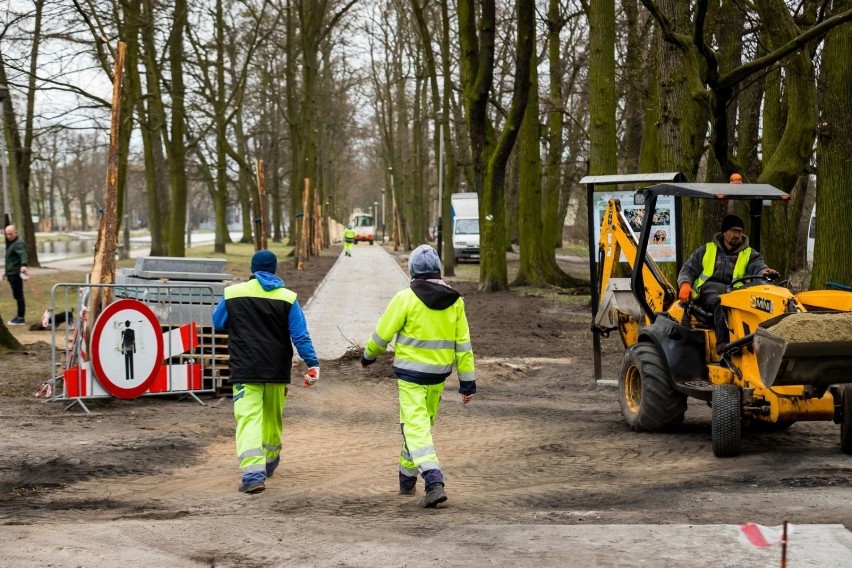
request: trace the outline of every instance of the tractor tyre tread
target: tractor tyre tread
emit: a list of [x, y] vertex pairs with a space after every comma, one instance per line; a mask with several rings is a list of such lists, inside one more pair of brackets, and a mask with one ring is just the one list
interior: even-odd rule
[[713, 391], [711, 404], [712, 408], [712, 444], [713, 452], [716, 457], [734, 457], [740, 455], [742, 443], [741, 394], [739, 388], [734, 385], [716, 385]]
[[[665, 361], [654, 345], [642, 343], [633, 346], [625, 352], [619, 382], [619, 399], [622, 411], [631, 429], [638, 432], [659, 432], [668, 430], [679, 425], [683, 422], [687, 406], [687, 397], [675, 389], [670, 382], [668, 370]], [[626, 400], [624, 379], [627, 370], [630, 366], [636, 366], [640, 375], [642, 392], [638, 410], [634, 412]]]

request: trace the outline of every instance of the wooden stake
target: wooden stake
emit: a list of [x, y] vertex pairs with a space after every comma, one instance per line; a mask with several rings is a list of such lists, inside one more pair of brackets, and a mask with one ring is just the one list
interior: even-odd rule
[[257, 188], [256, 199], [257, 203], [256, 212], [257, 216], [255, 220], [256, 240], [256, 250], [267, 249], [267, 241], [265, 225], [266, 214], [265, 191], [265, 177], [263, 167], [263, 160], [257, 158], [256, 162], [257, 176]]
[[310, 215], [309, 208], [310, 180], [306, 177], [304, 180], [303, 207], [303, 212], [299, 251], [299, 256], [297, 264], [297, 270], [301, 270], [308, 255], [309, 243], [308, 244]]
[[781, 568], [786, 568], [787, 564], [787, 551], [788, 529], [788, 521], [783, 521], [783, 529], [781, 543], [781, 549], [782, 553], [781, 560]]
[[314, 255], [319, 255], [322, 245], [321, 210], [320, 212], [319, 197], [319, 192], [315, 188], [314, 195], [312, 213], [313, 239], [312, 241], [313, 247], [312, 251]]
[[[118, 232], [117, 204], [118, 188], [118, 166], [119, 160], [118, 149], [122, 85], [126, 46], [125, 42], [118, 42], [114, 69], [112, 109], [104, 207], [99, 223], [98, 236], [90, 282], [94, 284], [111, 284], [115, 282], [115, 260]], [[111, 290], [94, 286], [91, 291], [89, 307], [89, 323], [94, 323], [102, 308], [111, 301]]]

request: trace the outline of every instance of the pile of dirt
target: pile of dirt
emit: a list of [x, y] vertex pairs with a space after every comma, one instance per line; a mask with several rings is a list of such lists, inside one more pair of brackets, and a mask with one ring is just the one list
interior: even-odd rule
[[852, 313], [802, 313], [789, 316], [767, 329], [771, 333], [787, 341], [821, 343], [844, 341], [852, 341]]

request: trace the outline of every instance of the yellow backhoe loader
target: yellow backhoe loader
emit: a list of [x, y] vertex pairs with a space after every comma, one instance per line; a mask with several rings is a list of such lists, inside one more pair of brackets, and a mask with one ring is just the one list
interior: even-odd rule
[[[794, 293], [785, 282], [773, 282], [762, 276], [748, 276], [734, 282], [730, 291], [720, 296], [730, 330], [730, 344], [718, 355], [712, 317], [691, 304], [681, 305], [673, 288], [648, 254], [654, 222], [647, 214], [637, 237], [619, 199], [610, 199], [601, 219], [597, 256], [592, 258], [595, 347], [599, 353], [599, 336], [617, 331], [626, 347], [618, 379], [620, 408], [630, 428], [637, 431], [660, 431], [674, 428], [683, 421], [689, 396], [705, 401], [712, 407], [712, 449], [717, 457], [737, 456], [741, 453], [743, 426], [760, 424], [769, 429], [783, 429], [798, 421], [832, 420], [841, 425], [841, 450], [852, 455], [852, 291], [831, 290]], [[581, 182], [589, 184], [590, 208], [595, 185], [635, 182], [662, 176], [674, 179], [637, 190], [634, 204], [655, 213], [658, 196], [674, 195], [676, 230], [681, 236], [680, 197], [726, 200], [735, 199], [750, 201], [752, 246], [759, 250], [760, 212], [765, 201], [787, 201], [788, 195], [772, 186], [763, 184], [680, 183], [678, 174], [652, 174], [641, 176], [589, 176]], [[630, 278], [616, 277], [621, 259], [629, 264]], [[683, 260], [678, 237], [678, 269]]]

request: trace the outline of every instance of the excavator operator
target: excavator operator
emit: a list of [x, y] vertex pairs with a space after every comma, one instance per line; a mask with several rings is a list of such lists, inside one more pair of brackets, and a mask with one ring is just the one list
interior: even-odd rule
[[[748, 237], [744, 233], [744, 221], [736, 215], [727, 215], [722, 222], [720, 232], [715, 234], [712, 241], [698, 248], [683, 266], [678, 276], [679, 299], [682, 304], [686, 304], [691, 298], [696, 305], [706, 311], [712, 312], [716, 334], [716, 351], [721, 354], [731, 340], [726, 315], [720, 303], [720, 295], [729, 291], [734, 280], [748, 276], [758, 276], [777, 277], [779, 272], [767, 266], [760, 253], [750, 247]], [[737, 283], [734, 288], [742, 287], [742, 283]]]

